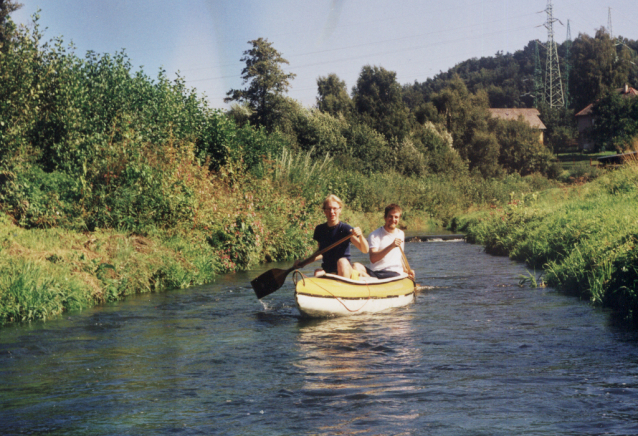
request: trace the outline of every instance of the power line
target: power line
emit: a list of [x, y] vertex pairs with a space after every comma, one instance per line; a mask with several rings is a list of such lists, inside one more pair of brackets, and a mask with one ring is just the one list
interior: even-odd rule
[[[444, 30], [429, 32], [402, 37], [375, 41], [358, 44], [308, 52], [287, 54], [284, 56], [289, 60], [298, 57], [314, 55], [358, 48], [373, 46], [377, 46], [391, 42], [397, 42], [406, 40], [431, 36], [444, 33], [454, 32], [455, 34], [460, 30], [466, 30], [478, 27], [482, 27], [486, 24], [492, 24], [509, 20], [508, 19], [496, 20], [486, 23], [482, 23], [470, 26], [461, 26], [454, 28], [449, 28]], [[233, 63], [211, 65], [213, 66], [193, 69], [181, 70], [182, 72], [195, 71], [205, 69], [221, 68], [229, 66], [244, 65], [238, 61]], [[532, 15], [530, 14], [523, 14], [512, 18], [522, 18]], [[511, 30], [506, 30], [508, 34]]]
[[[283, 69], [288, 72], [297, 70], [304, 68], [313, 67], [323, 65], [335, 64], [343, 62], [350, 62], [354, 60], [371, 57], [372, 56], [379, 56], [391, 54], [402, 53], [408, 51], [412, 51], [421, 50], [425, 48], [458, 42], [463, 42], [467, 40], [464, 36], [459, 38], [442, 42], [438, 41], [414, 47], [409, 47], [401, 49], [382, 52], [376, 52], [372, 54], [368, 54], [352, 57], [352, 56], [329, 61], [324, 61], [302, 65], [294, 65]], [[213, 77], [186, 81], [187, 83], [194, 82], [198, 82], [214, 80], [219, 80], [227, 78], [234, 78], [241, 77], [241, 73], [236, 75]], [[514, 31], [527, 30], [531, 29], [527, 25], [512, 30], [508, 30], [507, 33], [510, 33]], [[497, 32], [487, 33], [483, 36], [491, 36], [503, 33], [504, 32]]]

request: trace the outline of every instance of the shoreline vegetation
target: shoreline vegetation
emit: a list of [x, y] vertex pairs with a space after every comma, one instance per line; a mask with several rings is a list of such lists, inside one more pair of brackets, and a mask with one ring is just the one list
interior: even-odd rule
[[[131, 295], [212, 282], [219, 274], [248, 269], [262, 262], [289, 261], [311, 254], [313, 228], [324, 220], [320, 205], [331, 192], [345, 201], [343, 220], [370, 232], [383, 223], [382, 212], [387, 203], [400, 203], [407, 229], [450, 227], [463, 231], [493, 254], [506, 254], [547, 270], [546, 280], [560, 289], [591, 289], [581, 294], [598, 303], [626, 308], [625, 319], [635, 319], [635, 225], [629, 200], [635, 201], [635, 169], [625, 169], [610, 173], [584, 164], [562, 169], [551, 148], [539, 141], [539, 132], [522, 120], [493, 119], [488, 110], [498, 88], [468, 85], [458, 74], [440, 75], [435, 83], [400, 86], [393, 71], [366, 64], [351, 94], [336, 74], [318, 78], [317, 106], [309, 109], [284, 95], [294, 77], [279, 67], [287, 62], [266, 39], [254, 40], [242, 59], [247, 64], [241, 76], [248, 88], [229, 90], [227, 101], [234, 103], [227, 112], [214, 108], [179, 76], [170, 81], [163, 70], [154, 78], [133, 69], [126, 53], [78, 55], [58, 37], [44, 43], [35, 15], [33, 26], [16, 28], [8, 17], [0, 17], [0, 252], [0, 324], [50, 319], [66, 311], [78, 310]], [[541, 107], [550, 144], [572, 141], [575, 128], [569, 111]], [[515, 62], [513, 57], [499, 56], [499, 62]]]
[[[483, 245], [487, 254], [506, 255], [515, 260], [527, 263], [531, 268], [544, 270], [542, 281], [558, 290], [591, 302], [596, 306], [610, 309], [621, 322], [638, 328], [638, 162], [632, 161], [618, 169], [607, 172], [591, 182], [537, 192], [530, 195], [516, 195], [505, 205], [489, 210], [478, 211], [455, 218], [451, 223], [451, 229], [467, 233], [467, 241]], [[532, 282], [541, 280], [530, 274]]]

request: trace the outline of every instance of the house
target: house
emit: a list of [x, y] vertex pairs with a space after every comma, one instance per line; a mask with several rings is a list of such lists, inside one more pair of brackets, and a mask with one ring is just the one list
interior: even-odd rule
[[[593, 113], [593, 109], [596, 103], [597, 102], [593, 102], [576, 114], [578, 132], [579, 132], [578, 144], [581, 151], [586, 151], [594, 149], [594, 143], [587, 133], [588, 130], [593, 126], [595, 122]], [[623, 88], [619, 88], [614, 91], [618, 92], [621, 96], [626, 98], [638, 96], [638, 91], [626, 84]]]
[[541, 143], [544, 141], [544, 132], [547, 128], [539, 118], [540, 112], [535, 108], [490, 108], [489, 111], [493, 117], [508, 120], [516, 120], [522, 117], [531, 126], [541, 131], [539, 138]]

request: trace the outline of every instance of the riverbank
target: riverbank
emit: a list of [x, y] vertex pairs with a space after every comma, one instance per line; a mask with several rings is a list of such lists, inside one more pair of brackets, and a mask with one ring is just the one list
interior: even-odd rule
[[[15, 225], [8, 215], [0, 214], [0, 324], [49, 319], [68, 311], [79, 310], [112, 301], [116, 301], [133, 294], [188, 287], [211, 282], [220, 274], [244, 270], [266, 260], [283, 260], [303, 257], [315, 249], [311, 229], [322, 220], [320, 211], [305, 211], [298, 200], [281, 198], [271, 203], [272, 208], [257, 210], [249, 225], [240, 211], [241, 206], [227, 214], [231, 223], [223, 233], [218, 229], [212, 233], [196, 229], [189, 231], [163, 231], [156, 229], [143, 236], [110, 229], [80, 232], [60, 228], [44, 229], [25, 229]], [[384, 222], [380, 214], [347, 211], [343, 219], [362, 227], [366, 234]], [[436, 224], [422, 214], [414, 213], [402, 224], [412, 229], [429, 229]], [[268, 222], [269, 227], [265, 228], [260, 222]], [[307, 220], [299, 217], [306, 212]], [[291, 215], [296, 215], [295, 221], [290, 220]]]
[[486, 252], [497, 255], [507, 255], [514, 259], [528, 263], [531, 268], [544, 270], [544, 280], [547, 285], [590, 301], [595, 305], [610, 308], [623, 320], [638, 328], [638, 210], [638, 165], [634, 163], [610, 172], [591, 182], [547, 190], [535, 194], [515, 196], [504, 206], [476, 212], [455, 218], [450, 228], [466, 233], [468, 241], [484, 245]]

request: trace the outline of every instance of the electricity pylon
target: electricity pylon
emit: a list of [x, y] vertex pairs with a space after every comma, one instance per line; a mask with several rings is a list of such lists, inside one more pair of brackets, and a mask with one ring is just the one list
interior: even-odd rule
[[539, 42], [538, 40], [535, 41], [534, 60], [534, 79], [533, 83], [534, 89], [534, 105], [537, 109], [541, 100], [542, 102], [544, 97], [543, 92], [543, 81], [539, 50]]
[[608, 10], [608, 30], [610, 38], [611, 39], [613, 40], [612, 20], [611, 11], [611, 9], [613, 8], [609, 7]]
[[546, 11], [547, 15], [547, 21], [545, 25], [548, 31], [547, 53], [545, 83], [545, 101], [548, 106], [552, 108], [557, 107], [565, 107], [565, 101], [563, 88], [556, 43], [554, 37], [554, 31], [553, 26], [554, 22], [559, 21], [553, 17], [553, 8], [552, 1], [548, 0]]
[[564, 58], [565, 70], [564, 74], [565, 92], [565, 104], [567, 108], [571, 102], [569, 91], [569, 79], [571, 67], [571, 55], [570, 53], [572, 42], [570, 26], [570, 22], [571, 21], [567, 20], [567, 32], [565, 44], [565, 54]]

